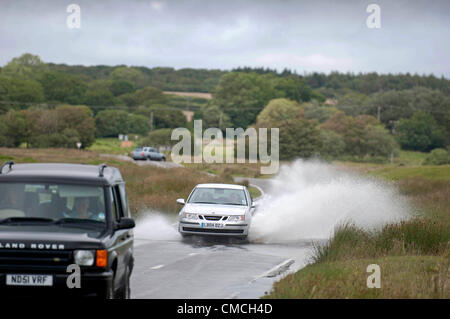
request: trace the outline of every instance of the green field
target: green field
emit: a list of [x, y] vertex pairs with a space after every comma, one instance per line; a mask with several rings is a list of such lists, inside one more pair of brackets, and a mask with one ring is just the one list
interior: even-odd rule
[[370, 175], [390, 180], [397, 181], [402, 180], [408, 178], [422, 178], [430, 180], [450, 180], [450, 165], [443, 165], [441, 166], [392, 166], [378, 169], [371, 172]]
[[133, 146], [129, 147], [121, 147], [121, 143], [118, 138], [97, 138], [93, 145], [88, 148], [89, 151], [108, 154], [127, 154], [131, 152], [135, 147], [135, 142]]

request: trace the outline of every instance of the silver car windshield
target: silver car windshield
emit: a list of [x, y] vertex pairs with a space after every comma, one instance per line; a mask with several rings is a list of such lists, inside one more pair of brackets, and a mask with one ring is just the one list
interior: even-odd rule
[[105, 215], [105, 200], [103, 187], [80, 185], [56, 184], [24, 183], [0, 183], [0, 222], [8, 219], [19, 220], [30, 220], [45, 219], [51, 221], [78, 221], [82, 222], [95, 221], [106, 224]]
[[218, 204], [227, 205], [231, 205], [248, 206], [247, 201], [244, 190], [235, 189], [213, 188], [196, 188], [190, 197], [188, 203]]

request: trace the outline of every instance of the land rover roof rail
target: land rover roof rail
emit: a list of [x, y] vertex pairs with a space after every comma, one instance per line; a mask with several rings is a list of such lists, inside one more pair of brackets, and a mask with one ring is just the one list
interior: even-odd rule
[[2, 173], [3, 169], [5, 166], [9, 166], [9, 170], [8, 172], [12, 170], [12, 167], [15, 163], [12, 161], [8, 161], [4, 163], [3, 163], [1, 167], [0, 168], [0, 176]]
[[104, 177], [103, 170], [104, 172], [104, 169], [108, 166], [104, 163], [102, 164], [100, 164], [99, 167], [99, 177]]

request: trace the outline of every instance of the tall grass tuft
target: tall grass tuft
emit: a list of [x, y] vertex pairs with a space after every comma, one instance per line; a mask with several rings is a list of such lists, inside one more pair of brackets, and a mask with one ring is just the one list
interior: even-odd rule
[[345, 224], [338, 227], [333, 236], [326, 244], [315, 246], [312, 261], [316, 263], [338, 261], [342, 261], [348, 259], [371, 258], [396, 255], [443, 255], [449, 248], [450, 234], [450, 230], [446, 225], [435, 220], [424, 218], [414, 218], [414, 219], [384, 226], [381, 230], [372, 232], [366, 231], [351, 224]]

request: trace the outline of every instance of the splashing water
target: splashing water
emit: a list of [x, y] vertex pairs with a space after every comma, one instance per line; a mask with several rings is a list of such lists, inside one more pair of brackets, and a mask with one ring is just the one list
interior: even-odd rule
[[136, 227], [134, 233], [136, 239], [155, 240], [176, 240], [181, 238], [177, 230], [177, 226], [174, 226], [175, 221], [170, 220], [168, 216], [154, 211], [148, 212], [142, 212], [143, 217], [136, 221]]
[[260, 242], [271, 243], [278, 243], [311, 239], [325, 239], [330, 237], [337, 225], [347, 222], [353, 223], [357, 226], [367, 230], [378, 228], [387, 223], [395, 222], [408, 218], [411, 211], [407, 203], [394, 188], [386, 183], [340, 170], [334, 166], [316, 161], [308, 161], [298, 160], [289, 165], [281, 167], [279, 175], [272, 180], [270, 190], [258, 204], [258, 210], [253, 218], [250, 233], [250, 239]]

